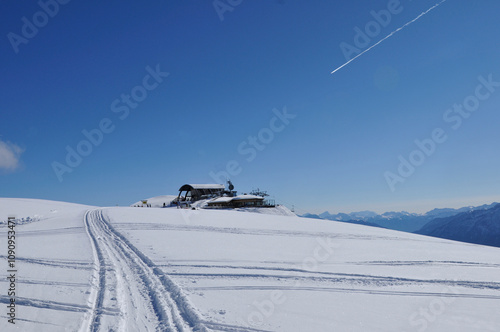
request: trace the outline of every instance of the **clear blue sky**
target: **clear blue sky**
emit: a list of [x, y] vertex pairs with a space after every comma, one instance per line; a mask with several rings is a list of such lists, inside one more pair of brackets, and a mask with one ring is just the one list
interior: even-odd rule
[[[128, 205], [140, 199], [165, 194], [175, 194], [183, 183], [215, 183], [210, 174], [229, 170], [237, 191], [246, 192], [258, 187], [271, 193], [278, 201], [295, 205], [299, 212], [348, 212], [369, 209], [379, 212], [392, 210], [425, 211], [433, 208], [480, 204], [500, 200], [500, 150], [500, 83], [499, 2], [495, 0], [471, 1], [448, 0], [331, 75], [332, 71], [437, 3], [429, 0], [325, 1], [272, 0], [264, 1], [220, 1], [216, 10], [212, 1], [173, 0], [156, 2], [120, 1], [90, 2], [59, 0], [65, 4], [44, 0], [37, 2], [3, 1], [0, 6], [1, 44], [0, 196], [40, 198], [100, 205]], [[66, 162], [68, 149], [78, 151], [86, 156]], [[417, 164], [413, 170], [401, 165], [400, 156]], [[93, 132], [94, 145], [81, 131]], [[466, 101], [466, 110], [452, 109]], [[428, 144], [419, 149], [415, 139]], [[429, 144], [434, 130], [437, 143]], [[485, 86], [477, 77], [492, 81]]]

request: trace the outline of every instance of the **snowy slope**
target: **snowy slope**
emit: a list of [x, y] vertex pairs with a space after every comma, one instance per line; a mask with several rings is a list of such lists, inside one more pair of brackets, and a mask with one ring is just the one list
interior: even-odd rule
[[[68, 203], [40, 200], [0, 198], [0, 221], [6, 221], [8, 216], [13, 214], [20, 219], [30, 217], [34, 222], [16, 226], [16, 258], [17, 277], [16, 296], [18, 320], [15, 327], [7, 322], [5, 309], [0, 312], [0, 331], [77, 331], [83, 316], [88, 309], [88, 304], [93, 259], [91, 246], [82, 221], [85, 211], [93, 207]], [[0, 278], [0, 300], [2, 308], [6, 308], [8, 283], [6, 279], [7, 273], [6, 251], [7, 231], [5, 224], [0, 224], [0, 255], [2, 259]]]
[[[96, 208], [56, 202], [0, 199], [1, 214], [44, 215], [39, 220], [16, 228], [19, 239], [18, 247], [17, 322], [15, 327], [7, 322], [5, 311], [0, 314], [0, 331], [152, 331], [156, 330], [281, 331], [499, 331], [500, 283], [500, 249], [456, 242], [377, 228], [320, 220], [223, 210], [148, 209], [128, 207]], [[5, 249], [6, 227], [0, 224], [0, 247]], [[0, 289], [7, 289], [5, 268], [0, 271]], [[8, 298], [3, 290], [0, 296], [4, 308]]]
[[[151, 204], [151, 207], [163, 207], [164, 203], [167, 207], [173, 199], [174, 200], [178, 196], [174, 195], [160, 195], [162, 196], [158, 196], [152, 197], [147, 199], [147, 204]], [[141, 206], [143, 205], [142, 201], [138, 201], [132, 204], [130, 205], [132, 206]]]
[[273, 215], [288, 216], [296, 216], [296, 214], [286, 207], [282, 205], [278, 205], [272, 208], [251, 208], [253, 207], [241, 208], [235, 209], [235, 211], [246, 212], [251, 212], [256, 213]]

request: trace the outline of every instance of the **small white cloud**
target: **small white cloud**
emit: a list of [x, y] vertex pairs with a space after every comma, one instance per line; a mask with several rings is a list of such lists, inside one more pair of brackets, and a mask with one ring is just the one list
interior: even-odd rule
[[0, 140], [0, 169], [9, 170], [16, 170], [19, 166], [19, 161], [20, 157], [24, 150], [17, 145], [8, 141], [4, 141]]

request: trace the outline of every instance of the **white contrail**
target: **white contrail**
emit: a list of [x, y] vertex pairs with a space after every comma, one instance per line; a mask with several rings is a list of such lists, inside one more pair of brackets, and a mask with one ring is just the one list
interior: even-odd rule
[[433, 6], [424, 12], [423, 12], [414, 19], [408, 22], [402, 26], [395, 30], [385, 37], [367, 49], [356, 56], [339, 67], [331, 72], [331, 74], [332, 74], [339, 70], [353, 61], [376, 46], [378, 45], [393, 35], [406, 27], [416, 21], [423, 16], [440, 5], [446, 1], [447, 0], [442, 0], [441, 2], [437, 3]]

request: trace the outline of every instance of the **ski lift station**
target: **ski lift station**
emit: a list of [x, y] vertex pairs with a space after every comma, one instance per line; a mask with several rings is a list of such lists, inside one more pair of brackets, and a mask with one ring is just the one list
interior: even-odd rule
[[172, 205], [183, 206], [189, 206], [193, 203], [198, 201], [205, 200], [206, 204], [205, 208], [219, 209], [226, 208], [259, 207], [275, 207], [274, 201], [266, 200], [265, 197], [270, 195], [257, 189], [249, 194], [237, 195], [237, 194], [231, 181], [228, 181], [228, 189], [222, 184], [186, 184], [180, 187], [178, 197], [172, 201]]
[[245, 195], [240, 195], [233, 197], [220, 197], [210, 201], [206, 204], [208, 208], [231, 208], [252, 207], [274, 207], [274, 205], [266, 204], [264, 197], [254, 195], [250, 195], [244, 194]]
[[191, 201], [193, 202], [198, 200], [211, 198], [218, 197], [223, 195], [225, 190], [225, 186], [221, 184], [186, 184], [181, 186], [179, 190], [178, 201]]

